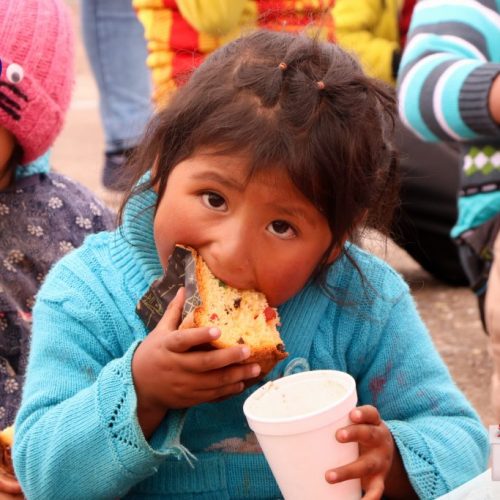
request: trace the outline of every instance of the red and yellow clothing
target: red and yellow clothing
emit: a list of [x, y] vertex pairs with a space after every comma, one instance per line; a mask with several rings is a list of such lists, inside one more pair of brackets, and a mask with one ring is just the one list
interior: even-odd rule
[[331, 11], [334, 0], [132, 0], [138, 16], [144, 27], [149, 53], [147, 63], [152, 71], [154, 86], [154, 100], [161, 104], [172, 90], [179, 86], [189, 73], [201, 63], [205, 56], [230, 41], [255, 28], [265, 28], [273, 30], [296, 31], [320, 29], [322, 39], [334, 41], [334, 29]]
[[404, 45], [411, 16], [416, 0], [336, 0], [333, 14], [335, 21], [337, 41], [344, 47], [353, 51], [358, 57], [365, 70], [372, 76], [379, 78], [391, 84], [395, 84], [394, 63], [394, 52], [400, 53]]

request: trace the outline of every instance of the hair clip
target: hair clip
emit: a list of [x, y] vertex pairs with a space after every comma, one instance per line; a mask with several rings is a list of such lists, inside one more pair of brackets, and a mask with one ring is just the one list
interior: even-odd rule
[[323, 81], [317, 81], [316, 83], [317, 87], [319, 90], [323, 90], [325, 89], [325, 85]]
[[280, 70], [284, 72], [287, 68], [288, 67], [286, 63], [284, 62], [280, 62], [278, 66]]

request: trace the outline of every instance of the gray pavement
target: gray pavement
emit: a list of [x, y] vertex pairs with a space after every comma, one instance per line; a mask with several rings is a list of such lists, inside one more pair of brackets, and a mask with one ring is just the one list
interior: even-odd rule
[[[474, 296], [467, 288], [450, 288], [436, 281], [425, 272], [404, 252], [390, 242], [385, 242], [378, 236], [372, 235], [366, 238], [366, 245], [376, 253], [390, 262], [409, 282], [419, 309], [438, 349], [456, 382], [477, 410], [486, 425], [495, 423], [489, 404], [489, 396], [491, 365], [487, 350], [487, 336], [482, 332]], [[103, 138], [98, 111], [98, 94], [84, 54], [79, 31], [77, 1], [69, 0], [75, 15], [75, 25], [79, 34], [77, 52], [77, 69], [76, 82], [72, 104], [62, 133], [56, 142], [53, 153], [53, 163], [56, 170], [74, 178], [86, 185], [112, 206], [117, 206], [120, 197], [105, 190], [100, 183], [101, 169], [103, 157]]]

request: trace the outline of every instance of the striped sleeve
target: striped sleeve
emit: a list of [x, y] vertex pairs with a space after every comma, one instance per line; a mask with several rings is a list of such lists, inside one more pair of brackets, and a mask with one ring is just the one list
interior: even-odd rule
[[487, 104], [489, 91], [493, 80], [500, 74], [500, 0], [420, 0], [414, 10], [408, 41], [401, 63], [398, 78], [398, 90], [400, 114], [404, 123], [424, 140], [435, 142], [442, 140], [467, 141], [499, 135], [500, 129], [492, 119]]

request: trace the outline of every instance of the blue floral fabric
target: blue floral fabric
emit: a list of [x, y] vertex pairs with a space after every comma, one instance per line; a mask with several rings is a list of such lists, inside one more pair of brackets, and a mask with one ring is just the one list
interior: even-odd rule
[[27, 362], [31, 331], [31, 313], [36, 294], [47, 273], [53, 264], [71, 250], [81, 245], [87, 235], [113, 228], [115, 216], [89, 190], [62, 175], [53, 173], [38, 173], [27, 177], [18, 178], [13, 185], [0, 193], [0, 429], [12, 424], [20, 403], [22, 386]]

